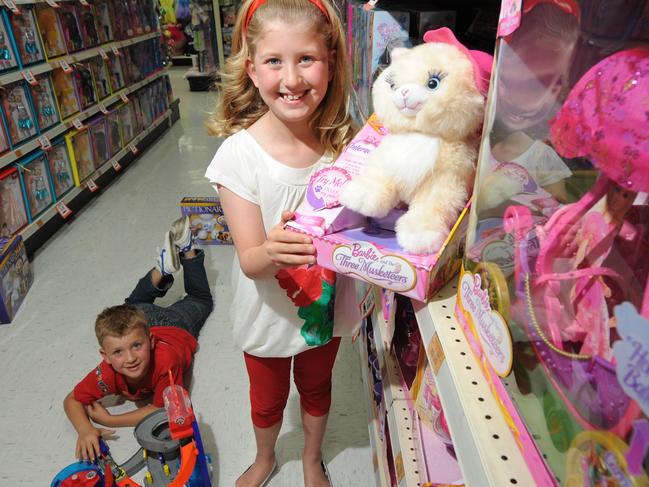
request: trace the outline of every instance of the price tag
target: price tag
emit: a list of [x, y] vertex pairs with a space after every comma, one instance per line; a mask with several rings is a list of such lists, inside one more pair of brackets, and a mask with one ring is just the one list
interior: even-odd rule
[[122, 169], [122, 167], [116, 159], [111, 159], [111, 161], [110, 162], [116, 172], [120, 172]]
[[89, 190], [93, 193], [97, 192], [99, 189], [99, 188], [95, 182], [91, 177], [89, 180], [88, 178], [86, 185]]
[[30, 85], [34, 86], [38, 85], [38, 83], [33, 74], [30, 70], [25, 70], [21, 72], [21, 73], [23, 77]]
[[363, 7], [364, 10], [367, 11], [371, 10], [375, 7], [378, 2], [378, 0], [369, 0]]
[[115, 56], [121, 56], [121, 54], [117, 46], [118, 45], [112, 45], [111, 48], [112, 51]]
[[46, 0], [46, 2], [50, 7], [55, 8], [60, 8], [60, 5], [54, 0]]
[[99, 47], [98, 50], [99, 55], [105, 60], [108, 60], [108, 56], [105, 50], [101, 47]]
[[125, 103], [128, 103], [129, 101], [129, 100], [126, 93], [125, 92], [121, 92], [120, 95], [121, 100]]
[[3, 4], [14, 14], [17, 15], [21, 15], [21, 11], [15, 4], [13, 0], [2, 0]]
[[48, 135], [41, 135], [38, 139], [41, 148], [46, 151], [51, 149], [52, 147], [51, 142], [47, 136]]
[[82, 130], [86, 128], [79, 118], [74, 118], [72, 122], [75, 128], [79, 130]]
[[132, 143], [128, 145], [129, 150], [135, 155], [136, 155], [139, 153], [139, 149]]
[[63, 219], [67, 219], [72, 213], [72, 210], [62, 201], [61, 201], [56, 204], [56, 209], [59, 214]]
[[66, 73], [71, 73], [73, 70], [73, 68], [69, 65], [67, 61], [62, 59], [62, 60], [59, 61], [59, 64], [62, 70]]
[[89, 7], [90, 5], [87, 0], [79, 0], [80, 3], [85, 7]]
[[106, 107], [103, 102], [99, 102], [98, 105], [100, 111], [104, 114], [108, 114], [109, 112], [107, 108]]
[[41, 219], [40, 219], [36, 221], [36, 224], [38, 228], [42, 227], [44, 224], [43, 220]]

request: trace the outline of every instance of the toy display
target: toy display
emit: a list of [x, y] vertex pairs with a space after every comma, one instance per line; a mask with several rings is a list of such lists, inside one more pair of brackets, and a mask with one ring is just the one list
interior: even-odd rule
[[23, 240], [19, 235], [12, 238], [0, 237], [0, 323], [10, 323], [16, 314], [26, 295], [33, 282], [33, 278], [32, 267], [27, 257]]
[[79, 20], [76, 5], [72, 2], [63, 2], [57, 10], [65, 39], [68, 53], [76, 52], [84, 48], [82, 29]]
[[117, 0], [113, 2], [113, 13], [114, 11], [113, 23], [115, 39], [118, 40], [127, 39], [133, 36], [133, 31], [131, 17], [129, 10], [128, 0]]
[[124, 146], [126, 146], [135, 136], [136, 123], [131, 103], [126, 103], [118, 107], [118, 118], [120, 126], [121, 139]]
[[101, 57], [97, 56], [87, 61], [87, 64], [90, 68], [93, 77], [97, 95], [99, 100], [102, 100], [111, 94], [110, 81], [110, 76], [106, 65]]
[[36, 77], [38, 84], [33, 86], [29, 86], [40, 130], [44, 131], [56, 124], [60, 121], [53, 87], [50, 74], [46, 73]]
[[95, 89], [95, 85], [92, 72], [90, 67], [90, 63], [75, 63], [75, 69], [72, 73], [73, 79], [80, 103], [81, 103], [81, 109], [84, 110], [97, 103], [97, 95]]
[[84, 180], [94, 172], [96, 166], [94, 161], [93, 148], [91, 144], [90, 133], [87, 129], [66, 134], [65, 138], [69, 154], [71, 158], [74, 180], [76, 186], [80, 186]]
[[4, 71], [18, 67], [18, 62], [15, 53], [10, 31], [4, 22], [0, 22], [0, 71]]
[[132, 32], [129, 34], [130, 36], [137, 35], [142, 35], [144, 32], [143, 20], [144, 21], [143, 15], [143, 11], [140, 0], [128, 0], [128, 6], [130, 14]]
[[117, 464], [111, 455], [108, 447], [104, 441], [100, 440], [101, 455], [94, 463], [77, 462], [65, 468], [55, 476], [49, 487], [64, 487], [68, 485], [92, 485], [96, 487], [106, 487], [117, 485], [141, 487], [130, 477], [145, 468], [145, 485], [156, 487], [174, 486], [201, 487], [211, 487], [211, 458], [204, 451], [199, 428], [187, 391], [183, 388], [174, 384], [172, 379], [171, 385], [166, 388], [163, 394], [165, 409], [156, 411], [145, 417], [134, 429], [134, 435], [141, 448], [131, 458], [121, 465]]
[[[649, 44], [613, 34], [621, 26], [604, 20], [596, 27], [576, 2], [525, 2], [516, 19], [503, 18], [498, 46], [498, 61], [480, 156], [475, 196], [456, 313], [513, 430], [537, 485], [649, 485], [647, 454], [649, 443], [645, 432], [649, 426], [645, 360], [649, 344], [646, 333], [649, 316], [649, 200], [649, 142], [646, 125], [649, 84]], [[641, 13], [632, 9], [620, 13], [629, 26]]]
[[126, 86], [126, 82], [123, 69], [120, 61], [120, 57], [115, 56], [113, 52], [108, 52], [108, 59], [105, 61], [108, 69], [111, 83], [111, 89], [112, 93], [115, 93]]
[[203, 245], [233, 244], [220, 202], [219, 197], [185, 197], [180, 201], [181, 214], [189, 216], [192, 232], [197, 238], [197, 242]]
[[90, 139], [92, 146], [95, 165], [98, 168], [110, 158], [107, 129], [106, 123], [102, 114], [100, 117], [88, 122], [87, 123], [89, 127], [88, 129], [90, 133]]
[[100, 41], [94, 7], [90, 6], [86, 7], [82, 5], [78, 5], [78, 16], [80, 23], [83, 40], [85, 48], [87, 48], [98, 45]]
[[93, 3], [95, 10], [99, 41], [101, 44], [109, 42], [114, 39], [112, 21], [113, 14], [112, 13], [112, 2], [108, 0], [97, 0]]
[[47, 152], [47, 156], [54, 187], [56, 199], [58, 200], [70, 189], [74, 186], [72, 170], [67, 148], [64, 139], [52, 144], [52, 148]]
[[28, 223], [28, 219], [24, 201], [18, 172], [15, 167], [10, 167], [0, 171], [0, 237], [9, 237], [15, 233]]
[[36, 4], [36, 13], [37, 21], [47, 58], [50, 59], [67, 54], [66, 43], [63, 28], [60, 22], [59, 17], [55, 9], [45, 4]]
[[0, 92], [3, 114], [3, 118], [11, 146], [14, 147], [20, 143], [36, 135], [37, 131], [36, 120], [25, 82], [20, 81], [4, 86]]
[[28, 215], [31, 222], [43, 211], [54, 203], [54, 197], [51, 185], [51, 179], [48, 161], [45, 153], [41, 151], [36, 151], [36, 153], [25, 160], [19, 163], [20, 173], [27, 204]]
[[21, 15], [16, 15], [7, 10], [2, 10], [8, 17], [13, 33], [15, 44], [18, 50], [21, 66], [27, 66], [37, 62], [43, 61], [45, 58], [37, 25], [34, 9], [26, 6], [21, 9]]
[[52, 75], [52, 81], [58, 104], [61, 118], [65, 119], [81, 111], [81, 105], [75, 87], [75, 83], [73, 79], [72, 73], [65, 73], [61, 68], [53, 70]]
[[105, 117], [107, 129], [110, 153], [110, 157], [113, 157], [117, 155], [125, 145], [122, 141], [120, 131], [119, 115], [117, 109], [113, 109]]

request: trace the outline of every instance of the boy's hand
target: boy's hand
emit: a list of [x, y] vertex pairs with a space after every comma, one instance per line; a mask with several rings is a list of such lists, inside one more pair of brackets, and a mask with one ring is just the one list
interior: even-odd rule
[[285, 224], [294, 218], [294, 213], [289, 211], [284, 211], [282, 215], [281, 222], [271, 229], [263, 246], [263, 247], [272, 263], [279, 269], [290, 267], [295, 267], [306, 264], [313, 264], [316, 262], [315, 251], [311, 238], [303, 234], [284, 229]]
[[99, 402], [95, 402], [91, 404], [86, 406], [86, 411], [89, 417], [90, 418], [97, 423], [106, 426], [114, 426], [110, 424], [111, 422], [112, 416], [108, 410]]
[[102, 428], [96, 428], [91, 426], [80, 431], [78, 437], [75, 451], [75, 455], [79, 460], [88, 461], [94, 461], [96, 457], [100, 455], [99, 438], [112, 438], [115, 434], [115, 430], [111, 430]]

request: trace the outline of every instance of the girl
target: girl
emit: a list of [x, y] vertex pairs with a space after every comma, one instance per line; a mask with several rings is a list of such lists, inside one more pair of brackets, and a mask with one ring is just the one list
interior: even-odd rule
[[249, 377], [252, 417], [257, 449], [256, 461], [237, 480], [236, 487], [264, 485], [276, 468], [274, 449], [289, 391], [291, 362], [294, 361], [294, 379], [300, 394], [302, 419], [304, 429], [303, 472], [306, 487], [329, 485], [320, 451], [331, 400], [331, 372], [340, 339], [332, 339], [332, 321], [334, 275], [315, 266], [315, 251], [310, 238], [284, 229], [285, 223], [294, 217], [292, 211], [303, 198], [310, 175], [331, 161], [351, 138], [352, 130], [347, 108], [349, 79], [344, 32], [336, 12], [327, 0], [248, 0], [239, 11], [233, 37], [232, 54], [226, 63], [219, 103], [208, 125], [211, 135], [227, 136], [207, 170], [206, 177], [216, 185], [235, 245], [240, 271], [233, 274], [235, 294], [232, 310], [235, 343], [242, 348]]

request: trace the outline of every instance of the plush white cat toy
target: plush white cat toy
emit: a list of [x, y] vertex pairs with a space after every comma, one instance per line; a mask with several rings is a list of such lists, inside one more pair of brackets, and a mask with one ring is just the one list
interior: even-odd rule
[[473, 183], [479, 135], [483, 119], [485, 100], [493, 58], [488, 53], [467, 50], [446, 27], [425, 33], [425, 43], [411, 49], [397, 48], [391, 52], [392, 61], [374, 83], [372, 92], [375, 112], [389, 132], [376, 150], [371, 153], [364, 171], [344, 186], [339, 201], [345, 206], [369, 217], [383, 217], [400, 202], [408, 203], [409, 210], [397, 220], [395, 228], [399, 244], [407, 251], [415, 253], [432, 252], [439, 250], [469, 197]]

